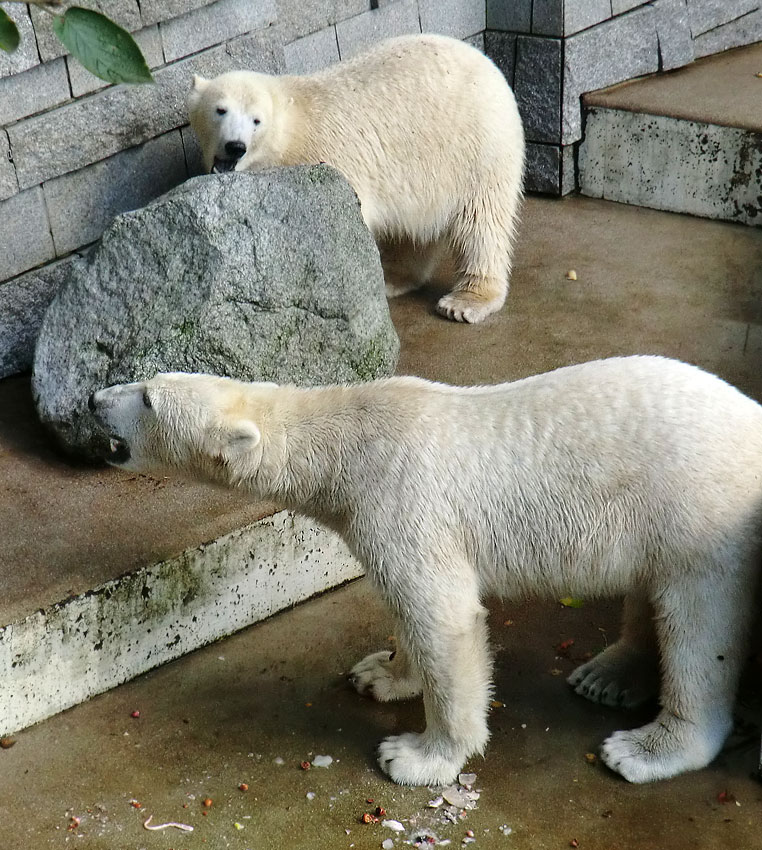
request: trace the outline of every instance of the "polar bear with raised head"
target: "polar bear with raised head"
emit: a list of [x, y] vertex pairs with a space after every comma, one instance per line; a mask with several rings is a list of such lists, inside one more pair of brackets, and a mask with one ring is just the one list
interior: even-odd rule
[[379, 747], [380, 766], [398, 783], [430, 785], [452, 783], [467, 759], [485, 749], [491, 673], [484, 600], [491, 593], [506, 598], [627, 595], [620, 639], [570, 676], [577, 693], [604, 704], [636, 704], [659, 692], [661, 709], [655, 720], [638, 729], [614, 732], [601, 747], [604, 763], [634, 783], [658, 780], [705, 766], [718, 754], [731, 728], [731, 712], [755, 603], [762, 522], [762, 407], [718, 378], [678, 361], [646, 356], [596, 361], [497, 386], [457, 388], [406, 377], [341, 387], [307, 388], [246, 383], [204, 375], [162, 374], [147, 382], [115, 386], [93, 394], [90, 407], [111, 439], [111, 462], [126, 469], [157, 475], [173, 474], [247, 491], [327, 523], [345, 538], [395, 619], [398, 650], [371, 654], [351, 671], [357, 689], [382, 701], [424, 695], [426, 731], [388, 737]]
[[198, 137], [207, 169], [222, 171], [326, 162], [341, 170], [357, 193], [365, 222], [387, 255], [394, 256], [397, 243], [416, 246], [416, 269], [402, 274], [386, 263], [388, 295], [400, 294], [428, 282], [444, 258], [455, 261], [457, 272], [454, 290], [439, 301], [439, 312], [457, 321], [478, 322], [501, 307], [507, 294], [513, 244], [521, 196], [524, 155], [523, 129], [512, 91], [495, 65], [477, 50], [455, 39], [434, 35], [416, 35], [387, 40], [361, 56], [308, 76], [274, 76], [247, 71], [228, 72], [211, 80], [195, 77], [188, 101], [190, 123]]

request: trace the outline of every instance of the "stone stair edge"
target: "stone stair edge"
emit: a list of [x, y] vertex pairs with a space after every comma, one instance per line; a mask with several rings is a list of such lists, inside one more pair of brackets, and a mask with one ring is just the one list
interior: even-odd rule
[[178, 557], [146, 565], [0, 627], [0, 670], [5, 670], [0, 697], [1, 735], [13, 734], [154, 668], [362, 575], [362, 569], [338, 536], [307, 518], [282, 510], [204, 544], [184, 550]]

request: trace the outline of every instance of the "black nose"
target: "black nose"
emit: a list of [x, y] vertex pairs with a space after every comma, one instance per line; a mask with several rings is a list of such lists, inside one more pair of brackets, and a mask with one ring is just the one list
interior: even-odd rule
[[240, 141], [230, 141], [225, 144], [225, 150], [228, 155], [237, 159], [239, 159], [246, 153], [246, 145]]
[[95, 393], [91, 393], [88, 399], [88, 408], [91, 412], [95, 412], [96, 407], [95, 402]]

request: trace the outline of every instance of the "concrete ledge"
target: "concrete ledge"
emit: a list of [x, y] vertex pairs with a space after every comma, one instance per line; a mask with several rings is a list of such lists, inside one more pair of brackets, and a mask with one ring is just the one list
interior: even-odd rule
[[746, 130], [657, 115], [613, 109], [592, 108], [588, 111], [585, 138], [579, 149], [579, 186], [582, 194], [646, 207], [750, 224], [762, 224], [762, 134]]
[[284, 511], [186, 551], [175, 558], [142, 568], [0, 628], [0, 668], [3, 672], [0, 693], [1, 734], [13, 733], [173, 659], [337, 585], [362, 575], [361, 567], [336, 535], [309, 521]]

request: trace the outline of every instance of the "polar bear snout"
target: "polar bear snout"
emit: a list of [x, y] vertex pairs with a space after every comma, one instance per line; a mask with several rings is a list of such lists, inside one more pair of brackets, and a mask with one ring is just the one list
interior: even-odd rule
[[143, 384], [131, 384], [119, 385], [96, 391], [89, 396], [87, 405], [95, 420], [107, 439], [103, 446], [103, 459], [110, 464], [123, 467], [132, 460], [132, 451], [126, 435], [136, 433], [143, 411], [151, 412], [151, 404]]
[[247, 151], [247, 146], [242, 140], [228, 140], [223, 147], [225, 156], [219, 155], [215, 156], [212, 168], [210, 173], [220, 173], [229, 172], [235, 170], [238, 163], [244, 156]]
[[225, 152], [233, 159], [239, 159], [246, 153], [247, 147], [244, 142], [237, 140], [227, 141], [225, 145]]

